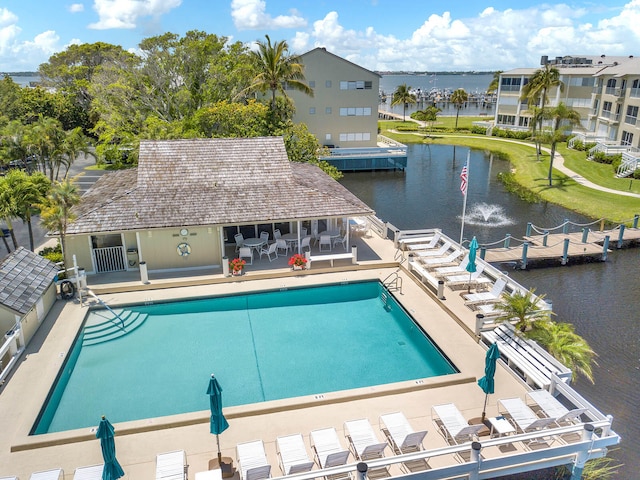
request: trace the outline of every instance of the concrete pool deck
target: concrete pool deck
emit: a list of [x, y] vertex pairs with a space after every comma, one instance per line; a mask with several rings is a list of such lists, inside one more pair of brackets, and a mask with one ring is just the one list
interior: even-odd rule
[[[382, 441], [384, 437], [379, 430], [379, 415], [402, 410], [415, 430], [429, 430], [423, 444], [427, 450], [448, 446], [433, 421], [430, 406], [454, 402], [467, 419], [481, 416], [485, 395], [475, 382], [484, 375], [485, 349], [472, 334], [476, 314], [465, 306], [457, 291], [446, 290], [446, 300], [439, 300], [406, 271], [399, 270], [403, 285], [402, 293], [394, 291], [394, 296], [424, 329], [458, 369], [458, 374], [351, 391], [325, 393], [322, 398], [305, 397], [223, 409], [231, 427], [219, 436], [223, 455], [235, 458], [235, 444], [259, 439], [263, 439], [274, 478], [281, 476], [275, 446], [276, 437], [296, 433], [303, 434], [310, 455], [308, 433], [315, 429], [335, 427], [345, 448], [349, 445], [344, 437], [343, 422], [368, 417]], [[0, 392], [0, 476], [16, 475], [23, 479], [37, 471], [62, 468], [66, 479], [72, 479], [75, 468], [103, 463], [99, 442], [93, 430], [87, 429], [35, 436], [28, 435], [88, 310], [88, 303], [57, 301], [21, 358], [19, 365]], [[375, 237], [361, 239], [375, 254], [371, 260], [359, 258], [359, 265], [346, 265], [295, 273], [286, 268], [273, 268], [260, 274], [248, 272], [244, 277], [231, 279], [216, 275], [183, 276], [175, 273], [172, 278], [152, 280], [151, 286], [128, 278], [111, 285], [112, 294], [106, 284], [96, 285], [102, 299], [111, 306], [160, 300], [188, 298], [371, 279], [383, 280], [395, 271], [393, 242]], [[209, 434], [209, 410], [187, 414], [115, 424], [117, 455], [128, 479], [154, 479], [156, 454], [184, 449], [189, 464], [188, 479], [194, 479], [196, 472], [208, 470], [210, 460], [216, 456], [215, 436]], [[500, 398], [524, 397], [528, 388], [500, 363], [495, 376], [496, 392], [488, 398], [487, 417], [498, 415], [497, 402]], [[482, 455], [487, 458], [525, 451], [520, 443], [514, 442], [508, 454], [497, 447], [483, 448]], [[452, 454], [433, 457], [429, 463], [431, 468], [458, 463]], [[398, 465], [391, 465], [392, 476], [403, 474]], [[110, 412], [96, 412], [96, 427], [101, 416]], [[167, 361], [181, 352], [167, 352]]]

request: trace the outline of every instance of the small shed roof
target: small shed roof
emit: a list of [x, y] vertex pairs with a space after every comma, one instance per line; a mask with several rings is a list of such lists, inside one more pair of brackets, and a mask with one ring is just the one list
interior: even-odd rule
[[26, 314], [38, 301], [53, 281], [59, 269], [53, 262], [20, 246], [1, 261], [0, 266], [0, 305], [22, 315]]
[[75, 209], [76, 219], [67, 229], [68, 234], [108, 232], [186, 226], [220, 225], [250, 223], [266, 223], [296, 219], [371, 215], [373, 210], [317, 167], [309, 164], [289, 162], [282, 137], [257, 137], [144, 141], [140, 145], [139, 163], [137, 168], [105, 174], [82, 198], [82, 203]]

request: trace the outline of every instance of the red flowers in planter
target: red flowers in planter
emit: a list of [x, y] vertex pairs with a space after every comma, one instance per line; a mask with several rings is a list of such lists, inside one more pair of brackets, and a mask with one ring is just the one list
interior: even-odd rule
[[307, 260], [305, 256], [300, 254], [295, 254], [289, 259], [288, 264], [289, 265], [293, 267], [299, 267], [303, 268], [307, 265]]

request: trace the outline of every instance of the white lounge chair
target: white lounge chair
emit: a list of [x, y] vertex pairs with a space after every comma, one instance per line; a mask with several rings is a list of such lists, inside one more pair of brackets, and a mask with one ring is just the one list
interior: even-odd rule
[[477, 288], [481, 285], [486, 285], [493, 282], [491, 279], [483, 274], [484, 269], [484, 265], [478, 265], [476, 272], [470, 273], [464, 273], [452, 275], [448, 275], [445, 277], [445, 284], [450, 287], [465, 285], [473, 286]]
[[447, 241], [441, 244], [439, 248], [433, 250], [423, 251], [417, 251], [413, 254], [422, 257], [439, 257], [446, 256], [448, 251], [452, 246], [451, 242]]
[[371, 459], [384, 457], [384, 451], [387, 445], [378, 440], [368, 419], [360, 419], [358, 420], [346, 421], [344, 424], [345, 434], [350, 444], [355, 458], [362, 461]]
[[575, 408], [570, 410], [565, 406], [545, 389], [541, 389], [525, 393], [526, 395], [547, 417], [556, 419], [555, 422], [559, 426], [565, 424], [570, 424], [575, 423], [581, 415], [588, 410], [585, 408]]
[[432, 406], [432, 416], [434, 422], [448, 443], [453, 445], [472, 441], [478, 434], [480, 430], [484, 428], [484, 424], [471, 425], [467, 422], [457, 407], [452, 404], [445, 404]]
[[469, 259], [467, 254], [458, 265], [452, 266], [447, 266], [434, 268], [433, 275], [437, 277], [443, 277], [449, 275], [461, 274], [466, 272], [466, 268], [468, 264]]
[[311, 447], [314, 452], [317, 462], [320, 468], [328, 468], [343, 465], [347, 463], [350, 454], [349, 450], [344, 449], [340, 442], [335, 428], [330, 428], [310, 431], [310, 439]]
[[184, 450], [180, 450], [156, 455], [156, 480], [186, 480], [186, 455]]
[[99, 464], [101, 465], [96, 465], [76, 468], [74, 473], [73, 480], [102, 480], [104, 464]]
[[411, 426], [402, 412], [396, 412], [388, 414], [381, 415], [379, 419], [382, 431], [386, 436], [395, 454], [401, 454], [419, 451], [423, 449], [422, 442], [427, 434], [426, 430], [416, 432]]
[[30, 480], [56, 480], [63, 479], [64, 475], [63, 469], [59, 468], [45, 471], [36, 472], [31, 474]]
[[268, 463], [262, 440], [258, 440], [249, 442], [237, 444], [236, 449], [241, 480], [261, 480], [270, 478], [271, 474], [271, 465]]
[[500, 413], [507, 414], [513, 421], [515, 427], [522, 433], [527, 433], [543, 429], [556, 421], [556, 418], [540, 418], [518, 397], [513, 398], [503, 399], [498, 400], [498, 405]]
[[310, 471], [313, 467], [314, 463], [310, 460], [301, 434], [295, 434], [276, 438], [277, 453], [279, 457], [280, 466], [284, 475], [288, 475]]
[[454, 264], [457, 260], [460, 255], [462, 255], [462, 251], [458, 249], [455, 249], [446, 256], [444, 257], [438, 257], [420, 258], [421, 263], [427, 268], [432, 268], [441, 267]]
[[441, 232], [437, 231], [433, 236], [417, 236], [401, 238], [399, 241], [400, 245], [405, 247], [410, 250], [426, 250], [431, 249], [436, 247], [441, 237]]
[[19, 480], [18, 477], [14, 476], [10, 476], [12, 477], [0, 477], [0, 480]]
[[507, 283], [506, 277], [499, 277], [495, 282], [491, 291], [487, 292], [480, 292], [462, 295], [465, 301], [465, 305], [473, 305], [481, 303], [499, 302]]

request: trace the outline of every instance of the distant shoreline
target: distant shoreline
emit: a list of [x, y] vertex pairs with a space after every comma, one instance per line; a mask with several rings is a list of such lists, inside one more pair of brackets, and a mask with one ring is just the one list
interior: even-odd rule
[[419, 76], [442, 75], [493, 75], [496, 71], [436, 71], [430, 72], [422, 71], [418, 72], [400, 71], [375, 71], [376, 74], [388, 76], [395, 75], [408, 75]]
[[0, 75], [3, 76], [27, 77], [38, 76], [38, 72], [0, 72]]

